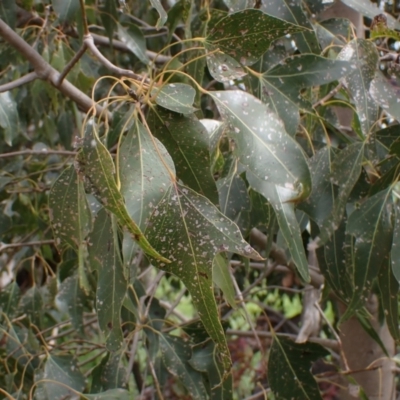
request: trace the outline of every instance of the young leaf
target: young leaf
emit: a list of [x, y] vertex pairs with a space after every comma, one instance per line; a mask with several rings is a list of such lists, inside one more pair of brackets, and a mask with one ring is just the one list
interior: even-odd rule
[[268, 363], [268, 379], [272, 391], [278, 399], [293, 399], [316, 400], [322, 400], [317, 384], [310, 370], [313, 362], [320, 358], [327, 356], [329, 352], [319, 345], [314, 343], [297, 344], [288, 338], [281, 336], [275, 336], [270, 351]]
[[122, 304], [127, 288], [127, 283], [124, 274], [116, 230], [112, 223], [111, 217], [104, 208], [98, 214], [94, 224], [94, 228], [89, 238], [91, 244], [90, 251], [90, 255], [92, 266], [96, 266], [98, 273], [98, 278], [96, 296], [96, 306], [99, 323], [100, 328], [105, 336], [107, 348], [111, 351], [116, 351], [121, 347], [123, 340], [120, 317]]
[[291, 189], [293, 196], [289, 201], [296, 201], [307, 197], [311, 189], [311, 177], [304, 154], [300, 147], [286, 132], [282, 122], [268, 107], [255, 97], [244, 92], [238, 91], [216, 91], [210, 93], [216, 104], [224, 120], [229, 123], [230, 127], [228, 134], [235, 142], [237, 148], [236, 152], [241, 163], [260, 180]]
[[212, 271], [213, 281], [216, 285], [216, 286], [222, 290], [224, 297], [227, 302], [232, 308], [236, 309], [237, 307], [235, 300], [235, 293], [233, 285], [232, 279], [229, 272], [229, 262], [227, 258], [223, 253], [218, 253], [215, 257], [213, 261]]
[[212, 261], [217, 253], [224, 251], [234, 252], [250, 258], [261, 259], [257, 252], [248, 245], [244, 240], [237, 226], [223, 215], [209, 200], [186, 187], [178, 184], [171, 186], [160, 203], [155, 208], [145, 233], [163, 255], [171, 259], [171, 264], [156, 262], [158, 267], [179, 277], [190, 292], [204, 327], [218, 347], [218, 359], [225, 372], [229, 371], [231, 363], [224, 333], [219, 318], [212, 287]]
[[250, 65], [255, 63], [269, 47], [273, 41], [285, 35], [294, 33], [306, 30], [306, 28], [292, 24], [277, 18], [268, 15], [257, 9], [248, 9], [228, 15], [218, 22], [213, 28], [206, 39], [206, 47], [211, 51], [218, 48], [223, 52], [234, 58], [243, 65]]
[[167, 20], [168, 16], [162, 5], [160, 0], [150, 0], [151, 5], [156, 9], [159, 15], [159, 17], [156, 24], [156, 28], [159, 29], [164, 25]]
[[170, 262], [158, 254], [143, 235], [136, 223], [130, 218], [125, 205], [123, 197], [119, 190], [114, 177], [114, 173], [115, 167], [111, 155], [105, 147], [100, 141], [95, 132], [95, 128], [89, 124], [84, 141], [83, 149], [77, 157], [79, 171], [89, 183], [97, 198], [103, 205], [103, 206], [116, 215], [120, 223], [128, 230], [144, 251], [148, 254], [165, 262]]
[[377, 50], [375, 44], [364, 39], [354, 39], [345, 46], [338, 55], [337, 60], [343, 60], [350, 61], [353, 65], [350, 73], [343, 78], [343, 84], [347, 87], [353, 98], [357, 111], [358, 118], [360, 122], [363, 134], [367, 136], [372, 126], [376, 122], [378, 112], [378, 108], [369, 91], [370, 85], [375, 75], [379, 59], [379, 55]]
[[183, 114], [189, 114], [194, 112], [197, 110], [192, 106], [193, 104], [196, 93], [195, 89], [189, 85], [182, 83], [171, 83], [164, 85], [159, 89], [153, 90], [152, 95], [156, 96], [155, 101], [158, 105], [163, 107], [171, 111]]
[[192, 399], [201, 400], [207, 400], [208, 396], [202, 380], [201, 374], [192, 367], [189, 362], [192, 355], [191, 346], [183, 341], [180, 337], [176, 337], [166, 334], [160, 333], [160, 344], [161, 356], [164, 364], [170, 373], [179, 378], [182, 383], [189, 393]]
[[215, 182], [211, 172], [210, 142], [209, 137], [205, 128], [194, 115], [180, 115], [164, 110], [159, 107], [157, 107], [152, 110], [147, 121], [153, 135], [157, 137], [165, 146], [175, 163], [177, 178], [182, 180], [185, 185], [189, 186], [194, 190], [210, 199], [214, 204], [218, 204], [218, 194]]
[[363, 306], [365, 298], [367, 297], [371, 287], [373, 279], [377, 277], [383, 258], [391, 249], [393, 233], [391, 203], [391, 195], [392, 187], [369, 198], [357, 209], [349, 216], [347, 227], [347, 232], [355, 237], [354, 282], [354, 288], [353, 297], [346, 311], [341, 320], [344, 321]]

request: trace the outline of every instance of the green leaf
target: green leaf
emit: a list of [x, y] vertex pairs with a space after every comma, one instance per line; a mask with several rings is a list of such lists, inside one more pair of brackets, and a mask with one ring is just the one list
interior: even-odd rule
[[213, 261], [212, 271], [213, 281], [217, 287], [221, 289], [223, 293], [224, 297], [227, 302], [232, 308], [236, 309], [237, 307], [235, 299], [235, 293], [233, 285], [232, 279], [229, 272], [229, 262], [227, 258], [223, 253], [218, 253], [215, 257]]
[[42, 328], [43, 322], [44, 307], [43, 300], [42, 296], [38, 287], [34, 285], [22, 296], [21, 301], [19, 305], [19, 309], [22, 313], [26, 313], [30, 319], [31, 323], [35, 325], [40, 329]]
[[228, 15], [217, 23], [206, 38], [206, 48], [211, 51], [218, 48], [223, 52], [234, 58], [243, 65], [250, 65], [255, 63], [269, 47], [273, 41], [285, 35], [294, 33], [305, 30], [305, 27], [298, 26], [268, 15], [257, 9], [248, 9]]
[[[394, 209], [394, 223], [393, 238], [391, 252], [391, 262], [393, 274], [396, 279], [400, 284], [400, 211], [399, 206], [396, 202]], [[397, 192], [397, 186], [393, 190]]]
[[80, 6], [79, 1], [80, 0], [52, 0], [52, 5], [54, 9], [54, 10], [58, 16], [61, 23], [74, 21], [73, 20]]
[[182, 383], [190, 395], [191, 399], [203, 400], [209, 399], [203, 383], [201, 373], [197, 371], [190, 365], [189, 361], [192, 355], [191, 347], [189, 343], [185, 343], [182, 338], [160, 333], [160, 346], [161, 356], [164, 364], [170, 373], [179, 378]]
[[116, 31], [117, 27], [118, 13], [115, 1], [111, 0], [105, 0], [103, 7], [100, 7], [100, 12], [101, 10], [100, 16], [102, 24], [110, 41], [110, 45], [112, 46], [112, 40], [114, 36], [114, 32]]
[[393, 231], [391, 206], [392, 208], [391, 195], [392, 187], [369, 198], [357, 209], [349, 216], [347, 227], [347, 232], [355, 237], [354, 278], [354, 288], [353, 297], [346, 311], [341, 320], [343, 322], [348, 318], [356, 311], [360, 310], [372, 287], [372, 280], [376, 278], [384, 256], [389, 253], [392, 243]]
[[252, 188], [263, 195], [269, 202], [273, 206], [280, 229], [295, 264], [302, 278], [305, 282], [309, 282], [310, 278], [307, 258], [305, 252], [299, 224], [297, 220], [295, 211], [294, 204], [288, 201], [293, 195], [291, 191], [282, 187], [260, 180], [251, 174], [247, 174], [247, 178]]
[[158, 107], [152, 110], [147, 121], [153, 135], [157, 137], [165, 146], [174, 161], [177, 174], [177, 178], [182, 180], [184, 184], [211, 200], [214, 204], [218, 204], [218, 194], [216, 185], [211, 172], [210, 141], [208, 133], [202, 124], [194, 115], [186, 116], [166, 111]]
[[130, 393], [126, 390], [122, 389], [111, 389], [101, 393], [90, 394], [86, 394], [84, 395], [85, 399], [94, 400], [129, 400], [132, 398]]
[[274, 109], [284, 122], [287, 130], [292, 136], [296, 133], [297, 127], [299, 120], [299, 108], [313, 112], [311, 103], [300, 94], [301, 90], [307, 87], [323, 85], [341, 78], [350, 73], [351, 69], [351, 63], [347, 61], [333, 60], [312, 54], [303, 54], [288, 57], [262, 74], [259, 82], [261, 95], [261, 100], [268, 104]]
[[379, 271], [378, 278], [380, 297], [387, 325], [392, 336], [396, 341], [400, 340], [399, 324], [398, 301], [399, 284], [394, 275], [388, 258], [386, 258], [383, 263]]
[[153, 257], [161, 259], [165, 262], [170, 262], [158, 254], [143, 235], [136, 223], [131, 219], [127, 211], [122, 194], [120, 192], [114, 177], [115, 167], [111, 155], [105, 147], [100, 141], [95, 131], [95, 127], [89, 122], [83, 146], [83, 151], [79, 152], [77, 158], [79, 171], [78, 172], [84, 176], [99, 201], [110, 211], [116, 215], [121, 225], [127, 228], [130, 233], [144, 251]]
[[124, 345], [119, 351], [113, 352], [108, 354], [108, 358], [106, 358], [106, 362], [102, 365], [100, 379], [99, 379], [102, 384], [103, 390], [107, 390], [120, 388], [125, 387], [127, 375], [126, 377], [127, 371], [125, 364], [124, 366], [125, 354], [126, 349]]
[[369, 91], [371, 83], [375, 76], [379, 60], [379, 55], [377, 50], [375, 44], [364, 39], [354, 39], [345, 46], [338, 55], [337, 59], [349, 61], [352, 63], [352, 68], [350, 73], [343, 78], [344, 85], [349, 91], [353, 98], [363, 134], [367, 137], [378, 116], [378, 108]]
[[141, 62], [145, 64], [149, 64], [149, 59], [146, 54], [146, 41], [141, 30], [137, 26], [130, 24], [127, 28], [123, 27], [118, 23], [118, 36], [121, 41], [126, 44], [128, 48]]
[[313, 361], [326, 356], [330, 353], [320, 345], [313, 343], [298, 344], [285, 337], [275, 336], [270, 351], [268, 363], [268, 378], [271, 388], [277, 399], [287, 399], [322, 400], [317, 384], [310, 370]]
[[111, 218], [104, 208], [98, 214], [94, 224], [94, 228], [89, 238], [91, 244], [90, 253], [92, 264], [96, 264], [98, 273], [98, 278], [96, 296], [96, 306], [99, 323], [100, 328], [105, 336], [107, 348], [111, 351], [116, 351], [121, 347], [123, 340], [123, 336], [121, 328], [121, 306], [126, 293], [127, 285], [126, 279], [124, 275], [123, 267], [118, 244], [118, 236]]
[[282, 121], [264, 104], [253, 96], [241, 91], [216, 91], [210, 93], [216, 104], [223, 118], [229, 125], [228, 136], [235, 141], [237, 155], [240, 161], [248, 171], [255, 175], [258, 179], [267, 183], [273, 183], [292, 190], [292, 197], [285, 201], [296, 201], [307, 197], [311, 190], [311, 177], [304, 154], [299, 145], [286, 133]]
[[226, 54], [219, 51], [211, 53], [207, 54], [207, 64], [208, 70], [210, 74], [213, 78], [219, 82], [228, 82], [232, 80], [240, 79], [247, 74], [242, 67], [238, 61]]
[[311, 24], [303, 11], [300, 0], [266, 0], [261, 3], [260, 9], [267, 14], [297, 25], [306, 28], [308, 31], [295, 34], [291, 36], [295, 42], [297, 47], [301, 53], [313, 53], [318, 54], [320, 53], [320, 49], [316, 35]]
[[44, 367], [43, 381], [37, 382], [46, 395], [48, 399], [60, 400], [76, 394], [76, 392], [82, 392], [85, 386], [85, 380], [83, 375], [80, 371], [76, 361], [71, 356], [48, 354]]
[[58, 294], [59, 301], [66, 303], [68, 309], [68, 313], [71, 319], [72, 324], [75, 330], [84, 336], [83, 322], [83, 318], [84, 306], [86, 300], [86, 296], [80, 285], [78, 276], [74, 275], [65, 279], [64, 281], [60, 283]]
[[[317, 241], [318, 245], [323, 245], [338, 227], [343, 217], [348, 199], [352, 190], [360, 176], [362, 165], [364, 150], [364, 145], [361, 143], [353, 143], [336, 155], [333, 161], [331, 161], [332, 154], [328, 150], [323, 152], [323, 157], [319, 163], [315, 165], [316, 177], [319, 180], [311, 197], [311, 204], [317, 204], [316, 210], [318, 214], [315, 219], [320, 226], [320, 233]], [[329, 168], [331, 173], [329, 177], [324, 174], [320, 179], [318, 169], [325, 170]], [[323, 208], [332, 203], [332, 207], [326, 216], [326, 209]], [[318, 199], [320, 195], [322, 200], [322, 192], [324, 198], [323, 202]]]
[[19, 118], [17, 109], [17, 105], [11, 96], [10, 92], [4, 92], [0, 94], [0, 126], [4, 131], [4, 139], [7, 144], [11, 147], [13, 141], [18, 135], [20, 130], [19, 123]]
[[163, 107], [171, 111], [183, 114], [189, 114], [195, 112], [196, 110], [192, 105], [195, 99], [196, 91], [189, 85], [182, 83], [172, 83], [164, 85], [159, 89], [153, 90], [152, 95], [156, 96], [155, 101], [158, 105]]
[[49, 205], [52, 224], [57, 246], [64, 242], [78, 252], [78, 264], [81, 287], [87, 292], [90, 290], [84, 264], [87, 253], [87, 247], [85, 239], [92, 228], [92, 217], [84, 189], [83, 182], [79, 179], [73, 165], [64, 170], [53, 185], [49, 197]]
[[17, 5], [15, 1], [16, 0], [2, 0], [0, 3], [0, 18], [4, 20], [4, 21], [11, 29], [15, 29], [16, 18], [17, 14]]
[[244, 240], [237, 226], [223, 215], [209, 200], [186, 187], [177, 184], [170, 187], [162, 200], [155, 208], [147, 229], [146, 233], [157, 249], [165, 256], [171, 257], [171, 265], [158, 262], [155, 264], [163, 270], [174, 274], [180, 278], [190, 292], [204, 327], [218, 347], [218, 359], [225, 372], [229, 371], [231, 363], [224, 333], [220, 321], [212, 287], [212, 261], [217, 253], [224, 251], [233, 252], [250, 258], [262, 259]]
[[172, 178], [175, 174], [175, 168], [171, 158], [164, 146], [157, 138], [152, 137], [151, 133], [147, 131], [139, 120], [135, 119], [120, 147], [118, 155], [119, 159], [118, 162], [120, 172], [121, 190], [121, 194], [125, 197], [126, 208], [131, 218], [137, 222], [138, 226], [142, 229], [146, 226], [148, 218], [152, 212], [154, 207], [161, 199], [164, 195], [165, 191], [169, 186]]
[[167, 20], [168, 16], [162, 5], [160, 0], [150, 0], [151, 5], [156, 9], [159, 15], [159, 19], [157, 21], [156, 28], [159, 29], [163, 26]]
[[238, 174], [238, 164], [237, 159], [234, 159], [231, 164], [228, 173], [228, 175], [218, 180], [217, 184], [219, 195], [219, 201], [221, 212], [234, 222], [241, 211], [250, 210], [250, 200], [247, 192], [247, 188], [245, 182]]
[[210, 391], [210, 400], [217, 400], [232, 399], [232, 375], [229, 375], [223, 382], [223, 372], [219, 367], [218, 363], [215, 362], [215, 344], [209, 340], [205, 343], [203, 342], [192, 347], [192, 357], [189, 362], [197, 370], [206, 374], [207, 375]]
[[0, 312], [6, 314], [10, 319], [16, 317], [17, 315], [19, 301], [21, 296], [21, 292], [18, 285], [15, 281], [2, 288], [0, 292]]
[[387, 113], [399, 122], [400, 122], [400, 88], [392, 84], [391, 84], [389, 80], [385, 78], [381, 72], [379, 72], [372, 81], [370, 87], [370, 93], [372, 97], [379, 105]]

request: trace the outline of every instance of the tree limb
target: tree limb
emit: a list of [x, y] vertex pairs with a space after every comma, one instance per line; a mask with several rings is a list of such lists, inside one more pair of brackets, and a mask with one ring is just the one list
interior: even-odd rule
[[6, 24], [1, 18], [0, 20], [0, 35], [15, 49], [26, 59], [31, 63], [38, 78], [49, 82], [62, 93], [76, 103], [80, 109], [87, 112], [95, 108], [97, 115], [102, 115], [104, 111], [102, 107], [94, 103], [92, 99], [77, 88], [67, 80], [65, 80], [58, 86], [58, 84], [60, 73], [44, 60], [39, 53]]
[[2, 85], [0, 85], [0, 93], [4, 92], [9, 91], [23, 85], [33, 81], [34, 80], [38, 78], [38, 76], [35, 71], [33, 71], [15, 80]]

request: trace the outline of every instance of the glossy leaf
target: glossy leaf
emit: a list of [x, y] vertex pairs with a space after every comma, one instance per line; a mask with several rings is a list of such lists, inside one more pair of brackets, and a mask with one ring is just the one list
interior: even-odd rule
[[149, 59], [146, 54], [146, 42], [142, 32], [138, 27], [132, 24], [128, 27], [124, 27], [118, 24], [118, 35], [121, 41], [125, 43], [128, 48], [139, 60], [145, 64], [149, 64]]
[[379, 55], [375, 45], [371, 42], [363, 39], [354, 39], [345, 46], [338, 55], [338, 60], [344, 60], [352, 62], [352, 69], [350, 73], [344, 77], [343, 82], [352, 96], [354, 101], [363, 134], [367, 135], [377, 118], [378, 108], [369, 91], [370, 85], [375, 76], [379, 59]]
[[305, 14], [301, 6], [301, 1], [299, 0], [292, 1], [286, 0], [266, 0], [261, 3], [260, 9], [267, 14], [297, 25], [306, 28], [307, 31], [292, 35], [297, 47], [301, 53], [312, 53], [319, 54], [320, 50], [317, 38], [312, 26]]
[[91, 244], [90, 255], [92, 266], [96, 266], [98, 272], [98, 276], [96, 296], [96, 307], [100, 328], [105, 336], [107, 348], [111, 351], [116, 351], [121, 347], [123, 339], [121, 327], [120, 311], [127, 287], [127, 283], [124, 274], [121, 257], [119, 252], [118, 239], [116, 230], [112, 223], [112, 219], [103, 208], [98, 214], [94, 224], [94, 228], [89, 238]]
[[229, 268], [230, 268], [228, 258], [222, 253], [218, 253], [215, 257], [213, 261], [212, 271], [213, 281], [217, 287], [221, 289], [223, 293], [224, 297], [227, 302], [232, 308], [236, 309], [237, 307], [235, 300], [235, 293], [231, 276], [230, 277]]
[[[394, 219], [393, 221], [394, 225], [392, 245], [391, 252], [391, 261], [392, 271], [394, 276], [400, 284], [400, 212], [399, 205], [396, 203], [394, 207]], [[397, 191], [397, 188], [395, 186], [394, 191]]]
[[256, 259], [262, 259], [243, 239], [237, 226], [223, 215], [210, 201], [188, 188], [178, 184], [170, 187], [163, 199], [155, 208], [145, 233], [162, 255], [171, 259], [171, 264], [155, 263], [158, 267], [179, 277], [191, 293], [194, 303], [205, 328], [218, 347], [218, 357], [225, 371], [230, 370], [230, 357], [222, 327], [219, 318], [212, 287], [212, 261], [217, 253], [224, 251], [232, 252]]
[[389, 261], [386, 257], [382, 265], [378, 275], [378, 280], [380, 292], [380, 297], [387, 325], [392, 336], [396, 341], [400, 340], [399, 322], [398, 301], [399, 284], [392, 272], [392, 269]]
[[310, 371], [312, 363], [318, 359], [326, 356], [330, 353], [320, 345], [313, 343], [298, 344], [287, 338], [282, 336], [275, 336], [269, 355], [268, 366], [268, 379], [272, 391], [278, 399], [294, 399], [315, 400], [322, 399], [318, 386]]
[[215, 182], [211, 172], [210, 145], [209, 136], [204, 127], [194, 115], [189, 116], [179, 115], [162, 109], [157, 106], [150, 115], [148, 121], [152, 134], [158, 138], [166, 148], [174, 161], [177, 175], [177, 178], [182, 180], [184, 184], [211, 200], [214, 204], [218, 204], [218, 194]]
[[305, 30], [305, 28], [298, 26], [268, 15], [259, 10], [253, 9], [248, 9], [228, 15], [215, 25], [209, 34], [206, 39], [206, 45], [209, 50], [218, 49], [234, 58], [243, 65], [250, 65], [256, 62], [269, 47], [273, 41], [285, 35], [294, 33]]
[[54, 10], [58, 15], [60, 22], [64, 23], [65, 22], [72, 22], [80, 6], [79, 1], [80, 0], [52, 0], [52, 5], [54, 9]]
[[150, 0], [151, 5], [156, 9], [159, 15], [156, 26], [157, 29], [161, 28], [165, 23], [167, 20], [168, 16], [162, 5], [160, 0]]
[[264, 104], [253, 96], [241, 91], [216, 91], [211, 94], [223, 118], [230, 126], [228, 133], [229, 137], [234, 140], [237, 148], [236, 153], [240, 161], [248, 171], [255, 175], [259, 179], [268, 183], [273, 183], [292, 190], [292, 197], [285, 201], [292, 201], [305, 198], [309, 195], [311, 188], [311, 178], [305, 157], [300, 147], [285, 131], [282, 121]]
[[295, 264], [302, 278], [305, 282], [309, 282], [310, 278], [307, 258], [305, 252], [299, 224], [297, 220], [294, 208], [294, 204], [287, 200], [293, 196], [293, 194], [290, 190], [258, 179], [251, 174], [247, 174], [247, 178], [252, 188], [263, 195], [267, 199], [274, 209], [281, 233], [283, 236]]
[[218, 51], [216, 52], [210, 52], [207, 56], [207, 64], [210, 74], [213, 78], [219, 82], [228, 82], [232, 80], [240, 79], [247, 74], [238, 61], [237, 61], [232, 57], [224, 53]]
[[164, 85], [159, 89], [152, 92], [155, 97], [155, 102], [159, 105], [171, 111], [183, 114], [188, 114], [192, 113], [197, 110], [192, 106], [195, 98], [196, 92], [191, 86], [183, 83], [172, 83]]
[[139, 120], [135, 119], [120, 147], [118, 155], [119, 159], [118, 163], [120, 172], [121, 193], [124, 197], [127, 211], [132, 219], [137, 222], [138, 226], [143, 230], [146, 226], [147, 220], [156, 204], [161, 200], [175, 175], [175, 168], [171, 158], [164, 146], [157, 138], [152, 137], [150, 132], [147, 131]]
[[293, 136], [296, 132], [299, 119], [299, 108], [305, 110], [312, 112], [312, 106], [309, 101], [302, 96], [300, 92], [303, 88], [326, 84], [344, 77], [351, 72], [351, 65], [348, 61], [332, 60], [313, 54], [302, 54], [289, 57], [279, 63], [263, 73], [259, 83], [261, 92], [261, 99], [268, 104], [274, 109], [283, 121], [288, 132]]
[[342, 317], [343, 322], [363, 306], [365, 299], [370, 291], [373, 279], [376, 278], [384, 257], [391, 249], [393, 233], [391, 204], [391, 188], [390, 188], [369, 198], [357, 209], [349, 216], [347, 227], [347, 232], [355, 237], [354, 278], [354, 288], [353, 297], [345, 313]]
[[44, 367], [44, 372], [43, 377], [44, 381], [40, 382], [41, 389], [49, 399], [60, 400], [67, 397], [72, 396], [77, 392], [83, 391], [85, 384], [84, 376], [80, 371], [76, 361], [71, 356], [59, 355], [48, 355]]
[[4, 139], [7, 144], [11, 147], [13, 141], [19, 133], [19, 120], [17, 108], [15, 101], [12, 98], [10, 92], [4, 92], [0, 94], [0, 126], [4, 131]]
[[161, 356], [164, 364], [170, 373], [179, 378], [182, 383], [190, 395], [191, 399], [204, 400], [209, 399], [203, 383], [201, 374], [192, 367], [189, 362], [192, 355], [191, 346], [187, 343], [184, 342], [182, 338], [160, 333], [160, 346]]
[[389, 80], [384, 77], [382, 73], [377, 73], [375, 77], [372, 81], [370, 87], [370, 93], [372, 97], [379, 105], [386, 112], [391, 116], [398, 121], [400, 121], [400, 88], [395, 86], [391, 84]]
[[78, 172], [84, 176], [97, 198], [103, 205], [107, 209], [115, 214], [122, 226], [126, 227], [133, 237], [147, 254], [151, 255], [156, 258], [160, 258], [165, 262], [169, 261], [164, 259], [153, 249], [136, 224], [130, 217], [126, 209], [123, 197], [118, 188], [114, 175], [115, 167], [111, 155], [98, 138], [94, 127], [89, 124], [84, 141], [83, 150], [79, 153], [77, 158], [79, 171]]

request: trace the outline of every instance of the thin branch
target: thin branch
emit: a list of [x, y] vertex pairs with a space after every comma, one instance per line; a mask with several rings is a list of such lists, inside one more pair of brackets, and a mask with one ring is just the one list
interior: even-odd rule
[[13, 157], [21, 155], [45, 155], [43, 156], [54, 155], [74, 156], [78, 153], [74, 151], [58, 150], [34, 150], [26, 149], [28, 150], [24, 150], [0, 154], [0, 158], [6, 158]]
[[35, 71], [33, 71], [15, 80], [2, 85], [0, 85], [0, 93], [8, 91], [13, 90], [13, 89], [31, 82], [37, 79], [39, 77], [38, 76]]
[[[0, 18], [0, 36], [2, 37], [27, 60], [31, 63], [38, 78], [49, 82], [65, 95], [75, 102], [83, 111], [87, 112], [93, 109], [94, 105], [97, 115], [103, 115], [104, 111], [102, 107], [93, 103], [92, 99], [65, 79], [57, 88], [60, 73], [42, 58], [40, 54], [14, 31]], [[111, 120], [111, 114], [109, 113], [109, 117]]]
[[89, 34], [89, 30], [87, 20], [85, 5], [85, 1], [84, 0], [80, 0], [80, 6], [82, 14], [82, 19], [84, 31], [84, 34], [87, 35]]
[[[307, 341], [319, 344], [333, 351], [338, 352], [339, 348], [337, 341], [329, 339], [325, 339], [317, 337], [310, 337]], [[235, 336], [248, 337], [254, 337], [254, 333], [249, 331], [243, 331], [237, 330], [229, 329], [226, 331], [227, 335]], [[255, 334], [260, 338], [274, 338], [278, 334], [264, 331], [255, 331]], [[279, 336], [284, 336], [295, 340], [297, 336], [296, 334], [283, 333], [279, 333]]]
[[16, 248], [28, 246], [40, 246], [48, 244], [54, 244], [56, 240], [44, 240], [40, 241], [24, 242], [13, 243], [7, 244], [0, 242], [0, 252], [4, 251], [10, 248]]
[[93, 36], [90, 34], [84, 36], [84, 43], [98, 60], [102, 64], [112, 72], [116, 74], [116, 75], [128, 77], [137, 80], [142, 81], [143, 77], [140, 75], [133, 72], [129, 70], [118, 67], [112, 63], [99, 51], [94, 42]]
[[317, 102], [313, 104], [313, 108], [315, 108], [320, 105], [324, 105], [326, 101], [327, 101], [337, 94], [339, 90], [343, 87], [343, 83], [341, 82], [325, 96], [321, 99], [317, 101]]
[[58, 79], [57, 86], [61, 85], [61, 84], [67, 75], [73, 67], [76, 64], [86, 51], [87, 48], [85, 43], [83, 43], [83, 44], [76, 54], [73, 57], [67, 64], [64, 69], [61, 73]]

